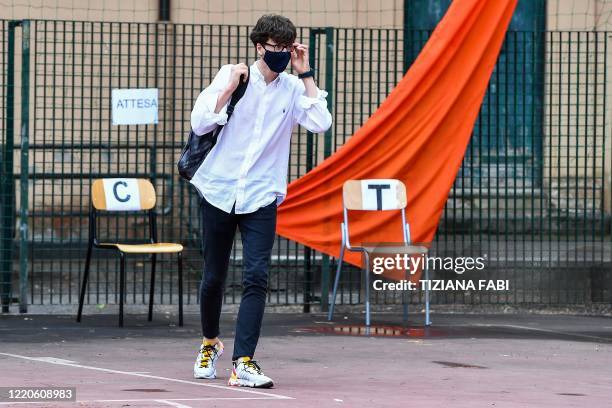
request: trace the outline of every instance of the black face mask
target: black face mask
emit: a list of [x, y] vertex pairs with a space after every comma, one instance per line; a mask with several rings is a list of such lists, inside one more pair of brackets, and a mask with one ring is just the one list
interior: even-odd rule
[[290, 52], [282, 51], [276, 52], [265, 50], [263, 58], [264, 61], [273, 72], [279, 73], [283, 72], [286, 68], [289, 62], [291, 57]]

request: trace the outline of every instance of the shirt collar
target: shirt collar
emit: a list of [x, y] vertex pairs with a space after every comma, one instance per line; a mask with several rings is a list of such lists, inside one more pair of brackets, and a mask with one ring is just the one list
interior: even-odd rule
[[[265, 79], [259, 68], [257, 64], [257, 59], [250, 67], [250, 69], [251, 79], [262, 82], [262, 84], [266, 85], [265, 80]], [[282, 73], [281, 73], [270, 83], [276, 86], [280, 83], [282, 75]]]

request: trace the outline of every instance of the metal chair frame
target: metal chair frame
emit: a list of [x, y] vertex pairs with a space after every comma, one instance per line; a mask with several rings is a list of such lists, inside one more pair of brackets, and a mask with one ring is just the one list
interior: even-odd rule
[[[97, 214], [99, 210], [94, 207], [92, 199], [90, 203], [89, 222], [89, 235], [87, 253], [83, 278], [81, 287], [77, 317], [77, 322], [81, 322], [83, 305], [89, 277], [92, 252], [94, 248], [109, 250], [113, 250], [119, 253], [120, 259], [120, 288], [119, 311], [119, 326], [123, 328], [124, 314], [124, 307], [126, 279], [125, 263], [126, 261], [126, 254], [113, 244], [99, 243], [97, 236]], [[177, 252], [178, 272], [178, 282], [179, 302], [178, 306], [179, 318], [179, 326], [183, 326], [183, 275], [182, 252]], [[157, 253], [150, 253], [152, 258], [151, 273], [151, 279], [149, 297], [148, 321], [152, 321], [154, 296]], [[146, 210], [148, 214], [149, 234], [149, 243], [158, 243], [157, 238], [157, 221], [155, 208]]]
[[[370, 326], [371, 321], [370, 314], [370, 272], [369, 268], [370, 254], [365, 247], [351, 246], [349, 235], [349, 228], [348, 211], [343, 201], [343, 216], [344, 220], [341, 224], [342, 243], [337, 267], [333, 290], [328, 316], [329, 321], [333, 320], [333, 315], [340, 278], [345, 249], [351, 251], [362, 252], [365, 258], [365, 267], [363, 268], [365, 281], [365, 290], [366, 326]], [[404, 244], [411, 245], [410, 227], [406, 220], [405, 207], [400, 209], [402, 221]], [[425, 325], [429, 327], [432, 323], [430, 317], [430, 300], [429, 285], [426, 285], [425, 294]], [[403, 313], [403, 319], [406, 324], [408, 315], [408, 305], [405, 299], [404, 293], [402, 293]], [[424, 277], [426, 281], [430, 280], [426, 262], [424, 270]], [[374, 210], [357, 210], [360, 211], [376, 211]]]

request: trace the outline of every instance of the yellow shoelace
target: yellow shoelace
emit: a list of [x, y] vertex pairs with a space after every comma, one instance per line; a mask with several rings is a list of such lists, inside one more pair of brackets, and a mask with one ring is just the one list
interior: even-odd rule
[[252, 369], [257, 374], [262, 374], [261, 371], [261, 369], [257, 363], [253, 360], [248, 360], [250, 361], [245, 361], [243, 362], [245, 366], [246, 369]]
[[201, 368], [207, 368], [209, 363], [217, 352], [217, 351], [214, 345], [205, 345], [202, 350], [201, 353], [202, 353], [202, 357], [200, 365]]

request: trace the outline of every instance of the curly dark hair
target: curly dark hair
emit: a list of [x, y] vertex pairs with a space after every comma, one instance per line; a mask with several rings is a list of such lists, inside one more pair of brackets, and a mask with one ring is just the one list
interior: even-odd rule
[[268, 14], [259, 18], [250, 35], [250, 38], [254, 45], [258, 43], [263, 44], [270, 38], [278, 44], [285, 45], [292, 45], [297, 36], [296, 26], [287, 18], [283, 16], [274, 14]]

